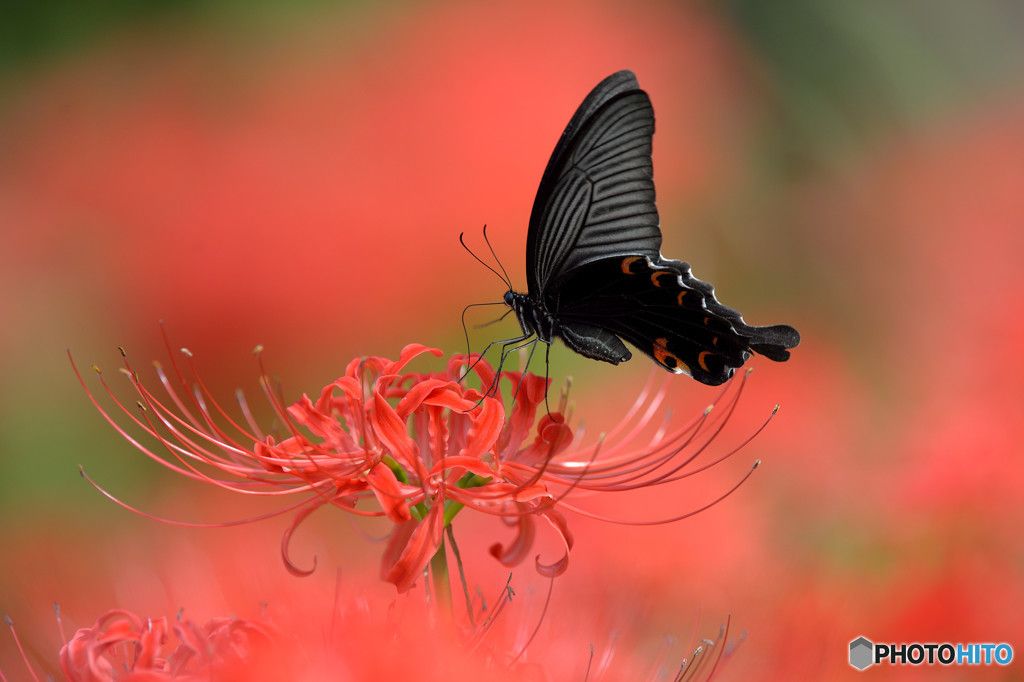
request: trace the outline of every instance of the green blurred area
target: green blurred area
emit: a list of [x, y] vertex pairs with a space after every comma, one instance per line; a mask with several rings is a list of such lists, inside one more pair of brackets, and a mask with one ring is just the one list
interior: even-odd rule
[[15, 0], [5, 0], [0, 8], [0, 68], [7, 70], [29, 65], [38, 60], [50, 59], [63, 55], [72, 55], [77, 49], [87, 49], [90, 43], [101, 39], [112, 30], [132, 22], [173, 18], [201, 3], [189, 1], [170, 3], [157, 0], [146, 1], [134, 0], [102, 0], [84, 3], [71, 0], [44, 2], [19, 2]]
[[820, 163], [841, 164], [882, 134], [907, 131], [944, 112], [981, 107], [1008, 88], [1016, 89], [1024, 66], [1024, 4], [991, 0], [965, 3], [954, 0], [867, 0], [860, 2], [801, 0], [725, 0], [713, 4], [743, 37], [780, 116], [763, 143], [782, 160], [788, 173], [805, 172]]
[[1, 0], [0, 5], [0, 74], [33, 67], [63, 58], [70, 58], [117, 33], [125, 31], [158, 30], [164, 33], [175, 30], [188, 30], [189, 24], [207, 23], [226, 33], [245, 27], [273, 26], [280, 30], [291, 21], [302, 22], [304, 18], [326, 7], [343, 8], [365, 4], [360, 0], [350, 0], [338, 3], [325, 0], [297, 0], [290, 2], [275, 0], [150, 0], [97, 0], [86, 2], [71, 0], [50, 0], [46, 2], [22, 2], [18, 0]]
[[[706, 3], [738, 31], [781, 109], [785, 136], [776, 143], [798, 158], [802, 152], [840, 152], [862, 145], [873, 133], [892, 125], [914, 125], [920, 117], [997, 91], [1018, 79], [1024, 62], [1024, 43], [1019, 38], [1024, 27], [1024, 8], [1018, 3], [989, 0], [967, 3], [950, 0], [867, 0], [860, 2], [801, 0], [723, 0]], [[289, 25], [310, 25], [339, 11], [369, 6], [360, 0], [240, 1], [99, 0], [92, 2], [57, 0], [41, 3], [4, 0], [0, 7], [0, 74], [64, 58], [71, 59], [120, 31], [179, 27], [184, 31], [190, 23], [209, 23], [225, 33], [241, 27], [258, 25], [280, 31]]]

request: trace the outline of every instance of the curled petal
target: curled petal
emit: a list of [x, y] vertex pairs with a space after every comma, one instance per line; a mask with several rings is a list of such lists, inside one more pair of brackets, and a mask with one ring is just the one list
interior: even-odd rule
[[[113, 679], [114, 664], [104, 656], [108, 649], [124, 641], [137, 641], [142, 622], [139, 617], [127, 611], [119, 610], [111, 610], [100, 616], [92, 628], [80, 628], [62, 649], [60, 655], [60, 664], [63, 674], [70, 680], [94, 680]], [[161, 620], [155, 620], [152, 625], [159, 629]]]
[[411, 515], [406, 500], [411, 491], [402, 486], [391, 469], [383, 463], [378, 462], [366, 473], [366, 479], [375, 496], [389, 519], [397, 523], [401, 523], [411, 520]]
[[327, 499], [319, 498], [314, 500], [310, 506], [297, 512], [282, 538], [281, 547], [281, 555], [286, 568], [291, 574], [300, 577], [310, 576], [315, 571], [318, 561], [316, 556], [313, 557], [313, 566], [309, 569], [300, 569], [297, 565], [292, 562], [289, 552], [291, 538], [298, 526], [311, 514], [326, 503]]
[[425, 353], [429, 353], [439, 358], [442, 354], [441, 350], [433, 348], [417, 343], [412, 343], [405, 346], [401, 351], [398, 359], [384, 368], [381, 373], [390, 375], [399, 373], [409, 362], [419, 355]]
[[456, 384], [447, 380], [435, 379], [431, 379], [418, 382], [412, 386], [399, 402], [395, 409], [397, 415], [402, 419], [406, 419], [424, 404], [448, 408], [462, 412], [467, 411], [474, 406], [473, 402], [461, 397], [461, 391]]
[[448, 360], [446, 364], [446, 376], [452, 379], [461, 380], [464, 372], [463, 368], [468, 366], [479, 356], [475, 355], [453, 355]]
[[374, 409], [371, 419], [375, 433], [385, 447], [389, 450], [391, 454], [404, 468], [415, 473], [420, 480], [425, 479], [427, 472], [422, 460], [418, 455], [415, 441], [408, 434], [406, 423], [399, 416], [387, 401], [378, 393], [374, 393]]
[[523, 487], [516, 488], [513, 494], [515, 501], [520, 502], [534, 502], [540, 500], [552, 500], [552, 494], [544, 484], [534, 484]]
[[532, 546], [536, 533], [536, 525], [535, 516], [544, 519], [554, 529], [564, 548], [563, 555], [557, 560], [548, 564], [542, 563], [539, 555], [535, 558], [536, 570], [547, 577], [557, 577], [567, 570], [569, 563], [569, 553], [574, 543], [574, 539], [564, 515], [549, 506], [534, 511], [533, 515], [521, 515], [516, 522], [518, 532], [514, 541], [504, 548], [499, 542], [491, 546], [490, 553], [504, 565], [511, 567], [517, 565], [525, 558]]
[[468, 471], [480, 476], [487, 477], [495, 476], [494, 470], [486, 463], [482, 460], [476, 457], [456, 456], [444, 458], [433, 467], [430, 473], [432, 476], [446, 471], [459, 470]]
[[346, 370], [346, 375], [356, 379], [362, 385], [366, 378], [383, 373], [385, 369], [393, 364], [393, 361], [387, 358], [376, 356], [365, 356], [367, 357], [357, 358], [350, 362]]
[[261, 679], [276, 679], [275, 675], [264, 676], [259, 674], [268, 672], [264, 665], [266, 653], [277, 645], [278, 639], [270, 628], [253, 621], [230, 618], [215, 618], [203, 626], [188, 620], [178, 622], [173, 628], [169, 627], [167, 617], [143, 619], [127, 610], [112, 610], [102, 615], [92, 627], [79, 629], [60, 651], [60, 668], [68, 682], [109, 682], [116, 679], [137, 682], [162, 682], [172, 680], [238, 680]]
[[[482, 386], [486, 387], [494, 385], [494, 381], [496, 374], [491, 365], [481, 359], [478, 355], [472, 354], [464, 359], [463, 364], [472, 367], [472, 371], [479, 377]], [[458, 356], [461, 358], [465, 356]], [[449, 368], [451, 371], [451, 364]]]
[[517, 565], [526, 557], [533, 544], [536, 534], [535, 522], [532, 516], [523, 514], [515, 521], [517, 528], [517, 534], [514, 540], [506, 546], [496, 542], [490, 548], [490, 554], [504, 565], [510, 567]]
[[533, 429], [534, 423], [539, 406], [544, 402], [545, 391], [549, 382], [542, 378], [531, 375], [522, 378], [522, 373], [516, 372], [503, 373], [512, 384], [519, 387], [519, 391], [514, 402], [511, 415], [507, 419], [500, 443], [500, 450], [505, 453], [518, 451]]
[[348, 450], [354, 450], [357, 446], [333, 414], [329, 406], [325, 409], [319, 400], [316, 405], [304, 394], [298, 401], [287, 408], [289, 415], [299, 424], [306, 427], [315, 434], [330, 443]]
[[354, 400], [361, 400], [362, 396], [362, 387], [358, 380], [349, 376], [343, 376], [325, 387], [322, 391], [316, 403], [316, 410], [329, 414], [335, 402], [335, 389], [340, 389], [343, 395], [348, 398]]
[[568, 448], [572, 441], [573, 435], [571, 428], [565, 423], [561, 415], [544, 415], [539, 422], [537, 428], [537, 434], [532, 444], [520, 452], [516, 458], [517, 462], [529, 465], [545, 464], [549, 460]]
[[504, 407], [499, 401], [491, 398], [486, 398], [481, 405], [481, 409], [477, 412], [466, 436], [466, 444], [458, 454], [463, 457], [477, 458], [494, 448], [504, 425]]
[[554, 562], [549, 564], [542, 563], [539, 554], [535, 559], [536, 569], [541, 574], [553, 578], [559, 576], [567, 570], [569, 562], [569, 555], [574, 543], [574, 539], [564, 515], [553, 509], [547, 509], [539, 515], [555, 529], [557, 535], [564, 545], [564, 552], [562, 557]]
[[440, 545], [443, 531], [443, 504], [435, 504], [421, 522], [410, 521], [396, 526], [388, 544], [382, 566], [382, 578], [394, 584], [400, 593], [411, 589]]

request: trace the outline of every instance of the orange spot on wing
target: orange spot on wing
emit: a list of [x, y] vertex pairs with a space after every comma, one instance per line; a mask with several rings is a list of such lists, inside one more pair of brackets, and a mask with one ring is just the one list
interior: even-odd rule
[[683, 290], [678, 294], [677, 299], [677, 303], [678, 305], [682, 305], [682, 301], [684, 296], [689, 292], [685, 290]]
[[676, 373], [685, 373], [689, 374], [689, 367], [676, 356], [667, 350], [667, 338], [656, 338], [653, 347], [653, 354], [656, 360], [665, 367]]
[[701, 351], [698, 356], [698, 363], [704, 371], [711, 372], [705, 362], [705, 357], [712, 354], [708, 351]]
[[634, 274], [631, 269], [632, 264], [643, 258], [639, 256], [631, 256], [623, 259], [621, 263], [621, 268], [624, 274]]
[[651, 280], [655, 287], [662, 287], [661, 283], [659, 282], [659, 278], [665, 276], [672, 277], [673, 273], [665, 271], [661, 271], [651, 274]]

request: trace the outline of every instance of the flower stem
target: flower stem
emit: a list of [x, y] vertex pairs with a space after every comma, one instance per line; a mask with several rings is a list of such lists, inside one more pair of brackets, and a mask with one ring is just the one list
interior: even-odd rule
[[475, 628], [476, 627], [473, 611], [472, 600], [470, 596], [460, 553], [454, 536], [453, 527], [450, 525], [445, 528], [447, 540], [451, 545], [452, 551], [456, 564], [463, 593], [466, 603], [467, 614], [471, 625]]
[[453, 608], [451, 588], [446, 551], [446, 544], [443, 538], [430, 562], [430, 571], [436, 608], [439, 616], [446, 617], [453, 613]]

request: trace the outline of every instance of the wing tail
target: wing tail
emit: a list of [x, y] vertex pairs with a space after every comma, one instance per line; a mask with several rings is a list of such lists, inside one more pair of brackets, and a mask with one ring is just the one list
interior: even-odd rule
[[766, 326], [746, 326], [743, 332], [750, 340], [749, 345], [752, 350], [774, 361], [781, 362], [788, 360], [790, 356], [789, 350], [797, 346], [800, 342], [800, 336], [797, 330], [791, 326], [782, 324]]

